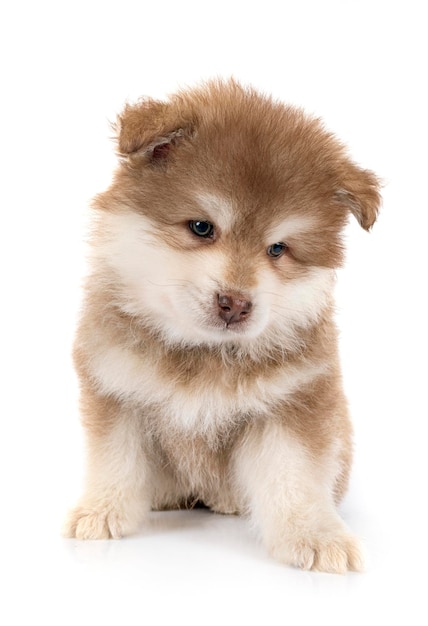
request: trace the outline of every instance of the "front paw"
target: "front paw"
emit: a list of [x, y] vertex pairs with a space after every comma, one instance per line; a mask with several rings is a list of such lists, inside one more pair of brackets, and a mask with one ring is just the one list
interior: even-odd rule
[[313, 570], [344, 575], [348, 571], [362, 571], [364, 567], [364, 560], [360, 543], [358, 539], [348, 532], [342, 531], [335, 534], [328, 532], [319, 531], [310, 532], [303, 536], [294, 536], [285, 538], [271, 546], [271, 554], [278, 560], [287, 564], [295, 566], [305, 570]]
[[80, 506], [71, 511], [67, 519], [63, 529], [63, 535], [68, 538], [85, 539], [89, 540], [94, 539], [118, 539], [130, 532], [129, 525], [120, 512], [112, 507], [107, 507], [103, 509], [92, 508]]

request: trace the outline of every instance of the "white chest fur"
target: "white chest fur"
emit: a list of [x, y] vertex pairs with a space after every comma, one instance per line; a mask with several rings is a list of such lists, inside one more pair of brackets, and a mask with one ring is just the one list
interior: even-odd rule
[[205, 435], [223, 430], [245, 416], [267, 414], [279, 400], [283, 400], [327, 370], [325, 364], [307, 364], [291, 365], [276, 369], [274, 374], [265, 372], [247, 378], [240, 377], [231, 383], [229, 378], [220, 370], [211, 375], [202, 372], [184, 383], [173, 375], [168, 375], [158, 366], [144, 356], [122, 347], [110, 346], [98, 351], [91, 359], [91, 372], [102, 392], [111, 394], [123, 400], [131, 400], [147, 408], [155, 406], [172, 429]]

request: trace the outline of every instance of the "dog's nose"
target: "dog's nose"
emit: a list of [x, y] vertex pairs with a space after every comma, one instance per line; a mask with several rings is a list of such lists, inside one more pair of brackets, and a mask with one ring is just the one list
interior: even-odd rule
[[218, 294], [218, 307], [219, 315], [228, 325], [241, 322], [247, 318], [250, 313], [252, 306], [252, 302], [248, 300], [242, 294], [236, 293], [238, 294]]

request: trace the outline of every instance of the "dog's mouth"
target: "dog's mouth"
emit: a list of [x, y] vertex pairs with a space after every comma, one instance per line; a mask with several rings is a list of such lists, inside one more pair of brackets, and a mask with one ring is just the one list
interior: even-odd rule
[[223, 332], [231, 334], [243, 334], [248, 330], [249, 324], [248, 322], [231, 323], [225, 322], [220, 321], [215, 324], [215, 328], [220, 330]]

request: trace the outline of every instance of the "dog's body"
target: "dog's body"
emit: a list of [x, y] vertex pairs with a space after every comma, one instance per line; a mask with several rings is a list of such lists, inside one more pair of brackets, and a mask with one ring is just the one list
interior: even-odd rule
[[217, 512], [250, 514], [270, 551], [281, 561], [303, 567], [339, 572], [362, 567], [358, 544], [337, 514], [335, 506], [346, 489], [351, 460], [351, 429], [341, 384], [332, 301], [334, 271], [342, 262], [341, 233], [351, 210], [366, 230], [374, 223], [380, 201], [376, 176], [353, 165], [336, 139], [300, 111], [271, 101], [231, 81], [180, 94], [165, 103], [148, 100], [126, 108], [119, 120], [118, 145], [122, 161], [110, 189], [95, 200], [98, 217], [92, 241], [93, 258], [83, 315], [75, 345], [75, 362], [81, 381], [83, 414], [89, 449], [86, 492], [67, 522], [67, 535], [79, 538], [114, 538], [136, 531], [148, 510], [184, 506], [200, 500]]

